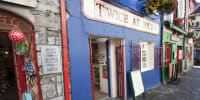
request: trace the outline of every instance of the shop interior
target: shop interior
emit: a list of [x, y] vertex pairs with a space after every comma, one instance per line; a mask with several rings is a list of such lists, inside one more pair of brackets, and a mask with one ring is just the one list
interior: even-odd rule
[[[121, 61], [120, 62], [120, 56], [124, 56], [122, 58], [125, 56], [121, 55], [116, 55], [121, 53], [120, 50], [116, 50], [118, 49], [120, 45], [120, 39], [115, 39], [106, 37], [102, 37], [94, 36], [91, 39], [92, 60], [93, 69], [93, 73], [94, 87], [95, 100], [104, 100], [110, 98], [122, 98], [123, 93], [124, 91], [122, 90], [123, 88], [124, 82], [122, 78], [125, 75], [123, 75], [121, 66], [119, 66]], [[119, 52], [118, 54], [117, 51]], [[120, 80], [122, 81], [119, 81]]]
[[1, 79], [0, 84], [0, 96], [1, 100], [18, 100], [17, 86], [16, 84], [14, 68], [13, 56], [12, 49], [12, 43], [9, 39], [8, 37], [8, 33], [6, 32], [0, 32], [0, 40], [3, 42], [0, 42], [0, 81]]
[[[0, 100], [21, 100], [25, 98], [25, 93], [27, 94], [31, 94], [31, 96], [32, 100], [39, 100], [40, 96], [39, 91], [39, 76], [36, 75], [36, 67], [37, 69], [36, 61], [34, 39], [33, 37], [34, 35], [32, 27], [26, 20], [21, 19], [21, 18], [10, 13], [0, 9], [0, 20], [1, 18], [0, 27], [0, 40], [1, 38], [0, 47], [0, 96]], [[31, 67], [31, 70], [27, 69]], [[26, 67], [23, 66], [26, 64]]]

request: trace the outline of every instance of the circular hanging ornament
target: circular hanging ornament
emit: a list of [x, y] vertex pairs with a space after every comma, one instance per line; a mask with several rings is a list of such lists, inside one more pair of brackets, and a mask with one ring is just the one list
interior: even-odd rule
[[11, 40], [15, 42], [20, 42], [24, 41], [25, 37], [24, 33], [18, 30], [12, 30], [9, 32], [9, 36], [10, 40]]

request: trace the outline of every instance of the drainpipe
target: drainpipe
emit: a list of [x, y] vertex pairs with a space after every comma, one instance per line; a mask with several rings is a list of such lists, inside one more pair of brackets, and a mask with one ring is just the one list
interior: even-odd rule
[[63, 65], [63, 72], [64, 88], [65, 100], [70, 100], [70, 95], [69, 80], [69, 72], [68, 57], [68, 47], [67, 32], [66, 17], [66, 0], [60, 0], [60, 10], [61, 24], [61, 28], [62, 44], [62, 49]]

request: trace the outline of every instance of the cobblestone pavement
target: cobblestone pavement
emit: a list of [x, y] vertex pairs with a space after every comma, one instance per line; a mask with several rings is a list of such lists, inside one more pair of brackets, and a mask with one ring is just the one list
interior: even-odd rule
[[180, 76], [180, 80], [178, 84], [177, 85], [173, 85], [169, 84], [163, 85], [160, 86], [145, 92], [146, 95], [144, 96], [140, 96], [135, 99], [138, 100], [200, 100], [200, 70], [199, 68], [195, 68], [191, 70], [183, 75]]

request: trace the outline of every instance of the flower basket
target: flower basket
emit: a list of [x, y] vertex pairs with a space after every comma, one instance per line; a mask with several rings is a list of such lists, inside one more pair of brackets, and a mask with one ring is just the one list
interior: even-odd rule
[[157, 9], [163, 14], [165, 13], [168, 14], [172, 12], [177, 9], [178, 5], [178, 4], [177, 0], [162, 0], [162, 5]]
[[177, 9], [178, 5], [178, 4], [177, 0], [148, 0], [145, 2], [145, 6], [143, 7], [148, 8], [152, 13], [154, 10], [158, 10], [161, 14], [167, 13], [165, 14], [168, 14], [172, 12], [176, 9]]

